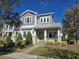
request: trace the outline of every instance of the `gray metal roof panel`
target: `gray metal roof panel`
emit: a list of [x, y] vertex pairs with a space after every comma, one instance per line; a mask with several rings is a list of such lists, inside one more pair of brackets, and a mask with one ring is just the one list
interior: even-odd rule
[[62, 24], [60, 23], [55, 23], [51, 24], [39, 24], [34, 27], [36, 28], [61, 28], [62, 26]]

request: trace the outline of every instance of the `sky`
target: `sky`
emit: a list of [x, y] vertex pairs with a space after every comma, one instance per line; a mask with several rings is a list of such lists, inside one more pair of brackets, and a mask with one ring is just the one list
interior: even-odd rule
[[74, 1], [76, 0], [22, 0], [20, 1], [20, 5], [21, 6], [17, 7], [14, 8], [16, 12], [20, 13], [20, 14], [26, 10], [29, 9], [36, 12], [40, 14], [45, 13], [53, 12], [54, 14], [54, 18], [56, 22], [61, 22], [63, 17], [64, 17], [64, 10], [68, 8], [73, 8], [74, 4]]

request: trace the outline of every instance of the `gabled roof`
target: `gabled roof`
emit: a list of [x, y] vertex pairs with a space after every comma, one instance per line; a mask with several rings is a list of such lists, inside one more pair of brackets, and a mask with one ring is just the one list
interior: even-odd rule
[[38, 13], [28, 9], [29, 10], [26, 10], [22, 13], [19, 15], [21, 16], [28, 12], [35, 14], [39, 14]]

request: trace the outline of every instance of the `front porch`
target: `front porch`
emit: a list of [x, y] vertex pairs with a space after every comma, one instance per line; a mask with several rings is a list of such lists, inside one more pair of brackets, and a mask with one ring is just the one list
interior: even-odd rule
[[34, 29], [33, 36], [33, 44], [36, 45], [34, 44], [44, 43], [48, 41], [52, 41], [53, 42], [57, 41], [61, 41], [61, 32], [59, 28], [55, 28], [51, 29], [53, 28], [47, 28], [49, 29], [46, 28], [44, 29]]

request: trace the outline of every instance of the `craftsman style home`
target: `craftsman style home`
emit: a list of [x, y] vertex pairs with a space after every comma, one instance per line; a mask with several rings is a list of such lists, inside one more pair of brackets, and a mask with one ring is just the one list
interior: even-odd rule
[[49, 13], [39, 14], [36, 12], [29, 10], [24, 11], [21, 15], [20, 13], [20, 19], [22, 22], [22, 24], [19, 29], [16, 29], [15, 26], [11, 26], [7, 24], [4, 24], [4, 26], [2, 36], [5, 37], [3, 36], [8, 36], [10, 32], [11, 34], [12, 32], [12, 37], [11, 37], [14, 43], [16, 41], [15, 36], [16, 36], [16, 32], [22, 33], [21, 34], [22, 36], [25, 41], [24, 36], [25, 34], [26, 36], [28, 32], [31, 32], [32, 36], [33, 45], [34, 44], [36, 44], [40, 42], [53, 41], [61, 41], [61, 35], [62, 37], [61, 32], [61, 24], [60, 23], [56, 23], [54, 19], [54, 13]]

